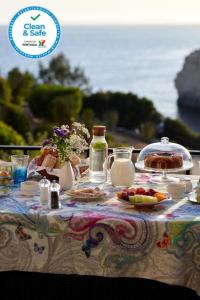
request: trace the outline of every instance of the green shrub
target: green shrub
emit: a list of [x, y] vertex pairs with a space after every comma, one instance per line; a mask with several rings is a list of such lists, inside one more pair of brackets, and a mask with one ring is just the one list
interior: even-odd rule
[[46, 85], [40, 85], [33, 89], [32, 93], [29, 100], [29, 104], [32, 111], [35, 116], [39, 118], [47, 120], [49, 122], [54, 123], [59, 125], [65, 123], [70, 123], [74, 121], [78, 116], [82, 106], [82, 96], [78, 88], [60, 86]]
[[138, 127], [145, 122], [151, 122], [155, 124], [161, 120], [161, 115], [157, 111], [151, 101], [145, 98], [139, 98], [138, 96], [131, 93], [109, 92], [99, 92], [85, 97], [83, 103], [83, 108], [91, 108], [95, 113], [96, 117], [102, 120], [105, 118], [105, 113], [108, 114], [108, 112], [116, 111], [118, 114], [118, 120], [116, 125], [122, 127], [129, 129], [134, 129]]
[[23, 145], [25, 143], [23, 137], [19, 134], [11, 127], [4, 123], [5, 122], [0, 121], [0, 144], [3, 145]]
[[46, 122], [42, 122], [40, 123], [34, 128], [33, 133], [34, 137], [38, 136], [37, 135], [42, 133], [42, 134], [46, 133], [46, 134], [49, 138], [52, 134], [52, 125]]
[[25, 115], [23, 109], [19, 106], [9, 103], [2, 106], [1, 107], [1, 119], [7, 124], [11, 126], [19, 133], [25, 137], [27, 133], [30, 129], [28, 117]]
[[12, 96], [12, 92], [10, 87], [9, 84], [6, 79], [0, 77], [0, 101], [4, 103], [7, 103], [11, 101]]
[[122, 143], [117, 139], [115, 137], [114, 138], [112, 134], [107, 132], [106, 134], [106, 138], [108, 145], [110, 148], [119, 147], [127, 147], [128, 145], [124, 143]]
[[164, 131], [164, 135], [169, 137], [172, 140], [183, 145], [188, 147], [192, 149], [200, 149], [200, 135], [197, 134], [188, 128], [185, 124], [178, 120], [174, 120], [169, 118], [166, 118], [165, 121]]

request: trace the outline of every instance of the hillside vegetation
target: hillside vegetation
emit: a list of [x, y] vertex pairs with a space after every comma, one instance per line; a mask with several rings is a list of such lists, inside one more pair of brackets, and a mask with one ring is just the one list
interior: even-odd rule
[[172, 140], [181, 143], [189, 148], [200, 149], [200, 136], [191, 131], [187, 126], [178, 120], [173, 120], [169, 118], [164, 118], [155, 108], [152, 102], [146, 98], [139, 98], [137, 95], [130, 93], [104, 91], [93, 93], [88, 80], [81, 68], [77, 67], [72, 67], [64, 55], [60, 54], [52, 59], [47, 66], [39, 65], [39, 71], [37, 79], [29, 71], [23, 72], [16, 68], [12, 69], [8, 74], [6, 78], [0, 78], [0, 144], [14, 144], [39, 145], [50, 133], [52, 126], [64, 124], [69, 124], [76, 120], [84, 122], [90, 130], [93, 124], [105, 124], [108, 129], [108, 139], [110, 146], [120, 144], [120, 141], [115, 141], [109, 131], [114, 132], [122, 128], [126, 134], [132, 134], [145, 142], [150, 142], [160, 138], [162, 136], [167, 136]]

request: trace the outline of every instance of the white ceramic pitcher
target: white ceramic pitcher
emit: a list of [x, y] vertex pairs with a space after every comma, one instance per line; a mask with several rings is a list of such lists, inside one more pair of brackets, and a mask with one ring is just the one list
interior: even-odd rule
[[[135, 174], [135, 170], [134, 166], [132, 162], [132, 153], [133, 147], [120, 147], [118, 148], [114, 148], [113, 150], [113, 154], [109, 155], [107, 159], [107, 168], [109, 172], [110, 170], [110, 179], [112, 183], [112, 185], [117, 186], [124, 187], [128, 187], [132, 185], [134, 180]], [[110, 166], [111, 160], [114, 156], [114, 160], [110, 169]]]

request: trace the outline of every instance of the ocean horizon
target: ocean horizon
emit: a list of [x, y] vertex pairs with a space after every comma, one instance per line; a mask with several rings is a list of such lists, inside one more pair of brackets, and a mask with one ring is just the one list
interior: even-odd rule
[[200, 48], [200, 26], [174, 25], [114, 25], [89, 25], [69, 25], [62, 27], [61, 40], [56, 50], [53, 54], [48, 57], [34, 61], [21, 56], [14, 51], [9, 43], [7, 31], [7, 26], [0, 26], [0, 38], [1, 42], [0, 53], [0, 70], [2, 76], [6, 76], [7, 72], [14, 67], [18, 67], [22, 70], [28, 70], [37, 76], [38, 72], [38, 63], [41, 62], [45, 65], [54, 55], [63, 52], [70, 61], [73, 66], [78, 65], [83, 68], [87, 77], [89, 77], [91, 86], [93, 91], [106, 90], [114, 91], [131, 92], [151, 100], [160, 113], [171, 118], [180, 118], [185, 122], [194, 130], [199, 131], [200, 127], [198, 116], [193, 113], [191, 115], [187, 112], [179, 111], [177, 105], [177, 93], [174, 84], [174, 80], [177, 74], [182, 68], [185, 57], [194, 51]]

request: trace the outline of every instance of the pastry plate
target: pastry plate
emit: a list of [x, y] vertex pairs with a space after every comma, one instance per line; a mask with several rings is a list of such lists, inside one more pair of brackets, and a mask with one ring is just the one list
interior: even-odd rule
[[100, 195], [96, 195], [87, 193], [83, 194], [74, 194], [73, 191], [67, 191], [64, 193], [68, 196], [73, 197], [71, 198], [83, 201], [100, 200], [105, 199], [107, 196], [108, 198], [108, 193], [105, 192]]

